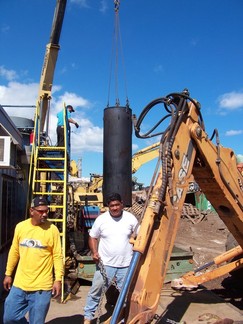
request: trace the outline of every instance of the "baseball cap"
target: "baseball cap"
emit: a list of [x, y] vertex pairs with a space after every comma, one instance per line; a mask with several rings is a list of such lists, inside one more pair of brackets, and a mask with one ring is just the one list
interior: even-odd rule
[[74, 106], [68, 105], [67, 104], [66, 108], [71, 110], [71, 112], [75, 112], [74, 108], [72, 107]]
[[31, 205], [32, 209], [33, 207], [44, 206], [42, 205], [48, 206], [48, 202], [45, 197], [39, 196], [37, 197], [36, 197], [32, 200]]

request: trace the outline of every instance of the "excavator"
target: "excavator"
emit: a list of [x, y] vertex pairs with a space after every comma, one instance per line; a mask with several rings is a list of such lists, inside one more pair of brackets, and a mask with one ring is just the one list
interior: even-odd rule
[[[111, 317], [106, 323], [117, 324], [122, 317], [125, 323], [133, 324], [138, 323], [142, 324], [152, 322], [155, 317], [168, 265], [174, 244], [179, 222], [189, 183], [193, 177], [239, 245], [234, 249], [214, 259], [212, 263], [218, 265], [238, 254], [238, 260], [232, 262], [223, 269], [218, 268], [216, 273], [208, 274], [206, 280], [210, 280], [229, 271], [237, 270], [243, 267], [243, 259], [241, 255], [243, 246], [243, 178], [237, 168], [236, 156], [232, 150], [221, 145], [219, 139], [218, 131], [216, 129], [210, 139], [206, 132], [201, 112], [200, 102], [190, 97], [189, 91], [186, 89], [179, 93], [173, 93], [150, 102], [144, 109], [138, 119], [134, 119], [135, 134], [139, 138], [148, 138], [161, 135], [160, 148], [160, 156], [152, 178], [151, 184], [141, 219], [139, 232], [130, 239], [133, 246], [133, 257], [122, 289]], [[151, 130], [142, 135], [140, 131], [141, 124], [152, 108], [159, 105], [165, 108], [165, 113]], [[200, 282], [203, 278], [195, 279], [198, 272], [190, 273], [190, 281]], [[159, 130], [163, 122], [167, 122], [164, 130]], [[178, 285], [186, 284], [185, 277]], [[213, 143], [214, 136], [217, 141]]]

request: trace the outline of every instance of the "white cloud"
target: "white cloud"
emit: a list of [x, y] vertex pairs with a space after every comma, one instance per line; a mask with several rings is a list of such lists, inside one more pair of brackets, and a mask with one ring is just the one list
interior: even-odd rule
[[139, 147], [138, 144], [134, 144], [136, 143], [132, 144], [132, 151], [137, 151]]
[[7, 80], [7, 81], [11, 81], [17, 79], [18, 77], [17, 73], [15, 72], [17, 71], [11, 70], [7, 70], [4, 66], [0, 66], [0, 76]]
[[67, 68], [66, 67], [62, 67], [60, 71], [60, 74], [65, 74], [67, 72]]
[[108, 8], [107, 1], [105, 0], [101, 0], [100, 3], [100, 7], [99, 11], [103, 13], [105, 13], [106, 12]]
[[[89, 0], [70, 0], [70, 4], [71, 3], [75, 4], [82, 8], [90, 8], [92, 3], [93, 6], [94, 2], [92, 0], [92, 2]], [[108, 5], [107, 0], [100, 0], [99, 5], [99, 10], [101, 13], [105, 13], [107, 11], [108, 7]]]
[[[38, 84], [36, 83], [23, 84], [16, 82], [9, 82], [7, 86], [0, 85], [0, 105], [22, 106], [26, 106], [35, 105], [38, 91]], [[22, 117], [24, 116], [25, 118], [34, 119], [34, 108], [24, 108], [15, 107], [11, 108], [5, 108], [6, 112], [11, 116]]]
[[[86, 111], [93, 107], [92, 103], [88, 100], [74, 93], [67, 92], [61, 93], [61, 86], [55, 86], [53, 87], [49, 121], [49, 128], [48, 133], [51, 140], [51, 145], [56, 145], [56, 127], [57, 121], [56, 114], [63, 108], [64, 103], [73, 105], [75, 112], [72, 116], [75, 121], [81, 126], [78, 129], [71, 123], [71, 140], [72, 154], [80, 153], [89, 151], [90, 152], [103, 152], [103, 129], [94, 125], [86, 116]], [[17, 106], [28, 105], [35, 106], [37, 98], [39, 85], [38, 83], [23, 84], [16, 82], [9, 82], [6, 86], [0, 85], [0, 105], [6, 105]], [[35, 108], [10, 108], [6, 107], [5, 110], [11, 116], [22, 117], [34, 120]]]
[[87, 127], [83, 127], [81, 121], [80, 124], [80, 131], [74, 127], [72, 127], [71, 139], [71, 143], [72, 151], [73, 154], [83, 152], [103, 152], [103, 128], [98, 127], [93, 125], [92, 123]]
[[242, 163], [243, 161], [243, 155], [242, 154], [238, 154], [237, 157], [237, 161], [238, 163]]
[[87, 0], [71, 0], [70, 3], [73, 3], [79, 5], [80, 7], [87, 8], [89, 7], [88, 2]]
[[[78, 94], [68, 92], [64, 92], [66, 93], [60, 95], [55, 101], [55, 105], [58, 111], [57, 112], [63, 107], [63, 103], [67, 104], [66, 105], [70, 104], [73, 105], [74, 109], [76, 109], [76, 107], [89, 108], [91, 107], [91, 103], [86, 99], [77, 95]], [[53, 90], [53, 94], [55, 93]]]
[[228, 130], [230, 131], [226, 131], [225, 135], [228, 136], [234, 136], [243, 134], [243, 130]]
[[243, 93], [241, 92], [237, 92], [233, 91], [233, 92], [226, 93], [222, 95], [218, 98], [219, 105], [221, 109], [222, 110], [226, 110], [231, 111], [243, 108]]

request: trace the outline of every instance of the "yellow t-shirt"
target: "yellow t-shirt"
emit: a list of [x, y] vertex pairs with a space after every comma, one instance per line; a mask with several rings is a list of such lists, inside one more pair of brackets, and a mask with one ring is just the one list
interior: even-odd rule
[[26, 291], [47, 290], [52, 290], [53, 280], [61, 280], [64, 272], [63, 265], [63, 260], [61, 247], [60, 234], [56, 226], [48, 221], [45, 224], [37, 226], [32, 225], [30, 218], [17, 224], [14, 235], [13, 241], [9, 253], [6, 271], [5, 274], [10, 276], [12, 275], [18, 262], [18, 264], [13, 284], [14, 286]]

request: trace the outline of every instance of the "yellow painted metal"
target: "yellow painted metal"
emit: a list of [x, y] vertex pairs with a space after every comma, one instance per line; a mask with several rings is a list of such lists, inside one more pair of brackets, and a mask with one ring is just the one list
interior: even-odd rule
[[[64, 104], [64, 129], [65, 143], [64, 147], [59, 147], [49, 146], [48, 135], [48, 131], [50, 104], [53, 82], [54, 73], [59, 49], [59, 42], [66, 5], [66, 0], [57, 0], [53, 20], [49, 44], [47, 44], [41, 74], [39, 88], [39, 92], [36, 105], [32, 150], [30, 162], [28, 200], [26, 211], [26, 217], [28, 217], [28, 211], [32, 198], [36, 195], [42, 195], [47, 197], [50, 201], [50, 212], [55, 214], [58, 209], [59, 214], [58, 223], [62, 223], [61, 236], [63, 255], [63, 263], [65, 262], [66, 230], [67, 204], [67, 182], [68, 158], [67, 151], [68, 147], [67, 134], [67, 127], [69, 126], [66, 121], [66, 110]], [[62, 280], [62, 301], [64, 298], [64, 277]], [[58, 190], [54, 191], [54, 183], [59, 186]], [[50, 221], [57, 222], [57, 218], [53, 217]], [[56, 197], [56, 204], [52, 205]], [[50, 156], [51, 151], [54, 155]], [[45, 126], [46, 132], [43, 131]], [[61, 186], [62, 189], [60, 194]]]
[[[65, 124], [64, 129], [65, 147], [48, 146], [46, 142], [44, 146], [40, 140], [41, 136], [38, 132], [40, 129], [39, 107], [37, 107], [35, 121], [34, 142], [33, 140], [29, 178], [29, 206], [32, 199], [36, 196], [46, 196], [49, 202], [50, 216], [49, 221], [53, 222], [59, 229], [62, 244], [63, 260], [63, 265], [65, 268], [66, 250], [66, 224], [68, 205], [67, 183], [68, 175], [68, 163], [69, 159], [68, 154], [68, 135], [67, 131], [68, 123]], [[62, 280], [62, 289], [61, 300], [64, 301], [64, 277]], [[66, 120], [66, 110], [64, 105], [64, 120]], [[54, 217], [57, 212], [58, 217]], [[58, 185], [58, 191], [56, 189]]]

